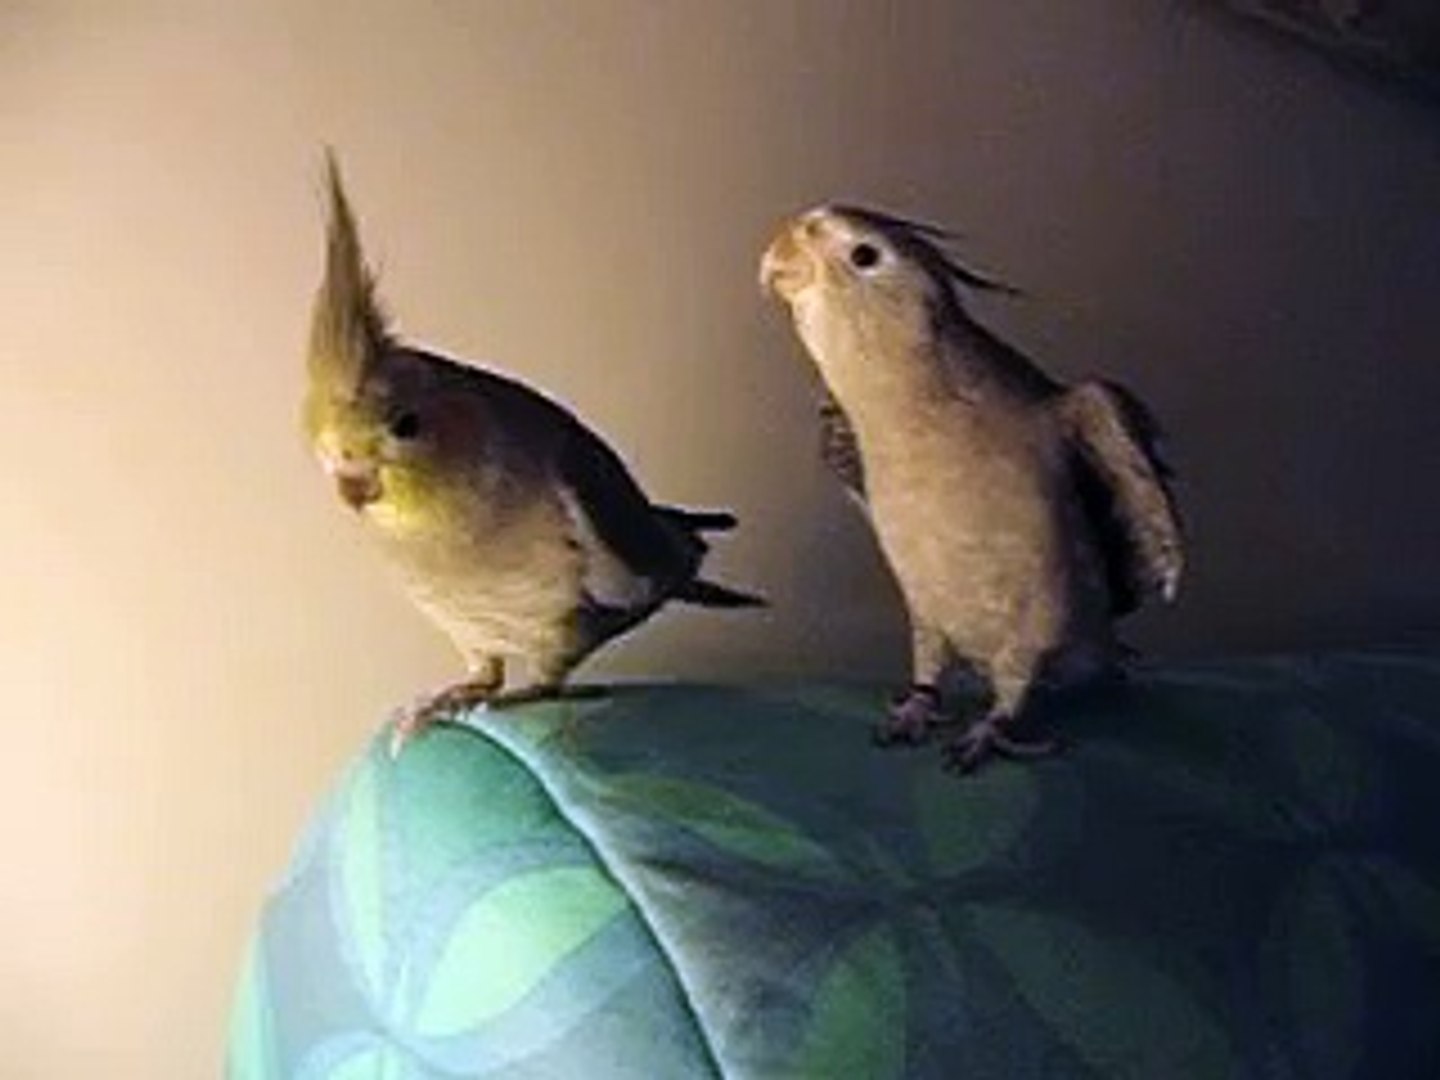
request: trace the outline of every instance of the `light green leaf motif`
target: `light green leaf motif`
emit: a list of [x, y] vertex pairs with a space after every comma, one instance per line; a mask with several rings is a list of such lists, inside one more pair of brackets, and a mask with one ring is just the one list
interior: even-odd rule
[[482, 894], [460, 917], [429, 980], [417, 1020], [419, 1032], [430, 1037], [444, 1037], [470, 1030], [510, 1009], [569, 956], [629, 907], [627, 898], [597, 866], [568, 866], [541, 870], [514, 877]]
[[832, 855], [790, 823], [758, 805], [732, 793], [703, 783], [641, 774], [618, 775], [609, 781], [613, 800], [622, 807], [652, 817], [664, 819], [689, 830], [717, 848], [746, 860], [782, 869], [828, 875], [837, 871]]
[[418, 1075], [395, 1053], [387, 1049], [378, 1048], [366, 1050], [349, 1056], [325, 1073], [323, 1080], [418, 1080]]
[[1033, 771], [1020, 769], [995, 769], [964, 784], [956, 784], [952, 776], [934, 769], [916, 777], [913, 795], [917, 817], [933, 869], [941, 875], [953, 875], [985, 865], [999, 854], [1012, 849], [1021, 840], [1039, 804]]
[[359, 769], [351, 782], [340, 827], [340, 879], [346, 925], [370, 992], [378, 998], [384, 967], [384, 882], [381, 862], [382, 846], [378, 790], [373, 767], [367, 763]]
[[1109, 940], [1068, 917], [998, 905], [976, 905], [969, 910], [969, 921], [978, 937], [1008, 969], [1019, 992], [1062, 1041], [1072, 1047], [1090, 1066], [1106, 1077], [1152, 1080], [1158, 1077], [1223, 1077], [1241, 1074], [1223, 1027], [1169, 977], [1146, 964], [1121, 942]]
[[1315, 867], [1299, 875], [1292, 890], [1277, 907], [1272, 933], [1281, 947], [1283, 981], [1288, 992], [1275, 995], [1289, 1014], [1289, 1028], [1311, 1076], [1353, 1077], [1364, 1042], [1365, 1000], [1363, 951], [1352, 930], [1352, 917], [1324, 869]]
[[885, 924], [868, 931], [840, 953], [819, 984], [814, 998], [809, 1023], [798, 1052], [785, 1076], [790, 1080], [893, 1080], [903, 1075], [905, 1060], [906, 1018], [905, 980], [901, 957], [892, 930]]
[[1365, 806], [1374, 801], [1382, 779], [1374, 748], [1354, 732], [1337, 725], [1328, 717], [1310, 710], [1292, 709], [1273, 717], [1271, 727], [1284, 749], [1279, 756], [1285, 770], [1290, 773], [1295, 793], [1303, 798], [1302, 809], [1312, 816], [1311, 827], [1323, 828], [1332, 823], [1353, 821], [1362, 816]]

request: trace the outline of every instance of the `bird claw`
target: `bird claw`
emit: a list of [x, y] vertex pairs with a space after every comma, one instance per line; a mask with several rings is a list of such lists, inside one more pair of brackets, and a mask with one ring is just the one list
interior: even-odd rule
[[397, 760], [405, 745], [416, 734], [429, 724], [421, 720], [419, 711], [407, 707], [392, 723], [388, 748], [388, 755], [391, 761]]
[[927, 742], [933, 728], [944, 725], [948, 719], [941, 710], [941, 698], [934, 686], [915, 684], [892, 701], [883, 720], [876, 724], [872, 732], [872, 739], [875, 745], [883, 747], [899, 744], [914, 746]]
[[598, 685], [564, 685], [548, 682], [540, 683], [503, 693], [498, 684], [487, 681], [458, 683], [421, 698], [398, 710], [392, 725], [389, 746], [390, 757], [393, 761], [412, 739], [441, 719], [453, 718], [455, 714], [472, 710], [501, 709], [550, 700], [586, 700], [606, 696], [609, 688]]
[[975, 722], [969, 729], [946, 743], [942, 750], [946, 769], [962, 773], [970, 773], [989, 757], [994, 756], [1012, 759], [1031, 760], [1057, 753], [1060, 748], [1060, 742], [1053, 738], [1024, 740], [1013, 737], [1004, 730], [1010, 717], [985, 717]]
[[487, 708], [496, 691], [494, 686], [460, 683], [422, 697], [399, 709], [392, 723], [388, 749], [391, 760], [395, 760], [410, 741], [439, 720], [464, 710], [475, 708]]

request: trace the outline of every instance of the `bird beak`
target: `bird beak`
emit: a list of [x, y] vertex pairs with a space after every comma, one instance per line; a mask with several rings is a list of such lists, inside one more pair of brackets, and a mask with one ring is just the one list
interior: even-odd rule
[[335, 455], [322, 454], [321, 465], [325, 472], [334, 482], [339, 496], [351, 509], [359, 511], [380, 498], [382, 489], [377, 470], [372, 466], [354, 462]]
[[759, 273], [759, 284], [763, 294], [777, 297], [788, 302], [814, 280], [815, 272], [812, 258], [798, 237], [794, 223], [785, 225], [762, 255]]

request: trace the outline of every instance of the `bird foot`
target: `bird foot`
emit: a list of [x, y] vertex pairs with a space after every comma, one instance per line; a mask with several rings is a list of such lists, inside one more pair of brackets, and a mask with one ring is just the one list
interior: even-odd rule
[[885, 717], [873, 728], [872, 739], [877, 746], [918, 745], [927, 741], [933, 729], [949, 722], [948, 717], [942, 712], [940, 694], [934, 686], [916, 683], [892, 700]]
[[1006, 730], [1013, 718], [1007, 715], [991, 715], [976, 721], [964, 732], [947, 742], [942, 749], [946, 769], [963, 773], [970, 773], [989, 757], [996, 756], [1014, 759], [1035, 759], [1053, 754], [1060, 749], [1060, 742], [1053, 738], [1027, 740], [1014, 737]]
[[439, 720], [477, 706], [487, 706], [497, 699], [499, 687], [492, 682], [467, 682], [453, 684], [431, 694], [424, 695], [409, 704], [398, 709], [393, 721], [389, 746], [389, 754], [392, 760], [397, 759], [405, 745]]
[[393, 761], [408, 742], [438, 721], [473, 708], [498, 709], [549, 700], [586, 700], [603, 696], [607, 693], [607, 687], [599, 685], [561, 685], [542, 683], [504, 692], [493, 682], [470, 681], [458, 683], [422, 697], [397, 711], [392, 727], [389, 751]]

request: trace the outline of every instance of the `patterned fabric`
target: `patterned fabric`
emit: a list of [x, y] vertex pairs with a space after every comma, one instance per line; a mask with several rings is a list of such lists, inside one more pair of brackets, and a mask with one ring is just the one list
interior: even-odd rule
[[875, 751], [867, 736], [883, 697], [877, 688], [818, 685], [761, 687], [621, 686], [607, 698], [472, 716], [470, 726], [433, 729], [392, 764], [378, 741], [353, 766], [317, 815], [264, 911], [234, 1008], [229, 1076], [318, 1080], [799, 1078], [1116, 1077], [1155, 1078], [1436, 1077], [1440, 1051], [1440, 658], [1371, 654], [1143, 671], [1129, 687], [1071, 703], [1062, 718], [1074, 750], [1036, 765], [997, 764], [963, 781], [942, 772], [935, 749]]

